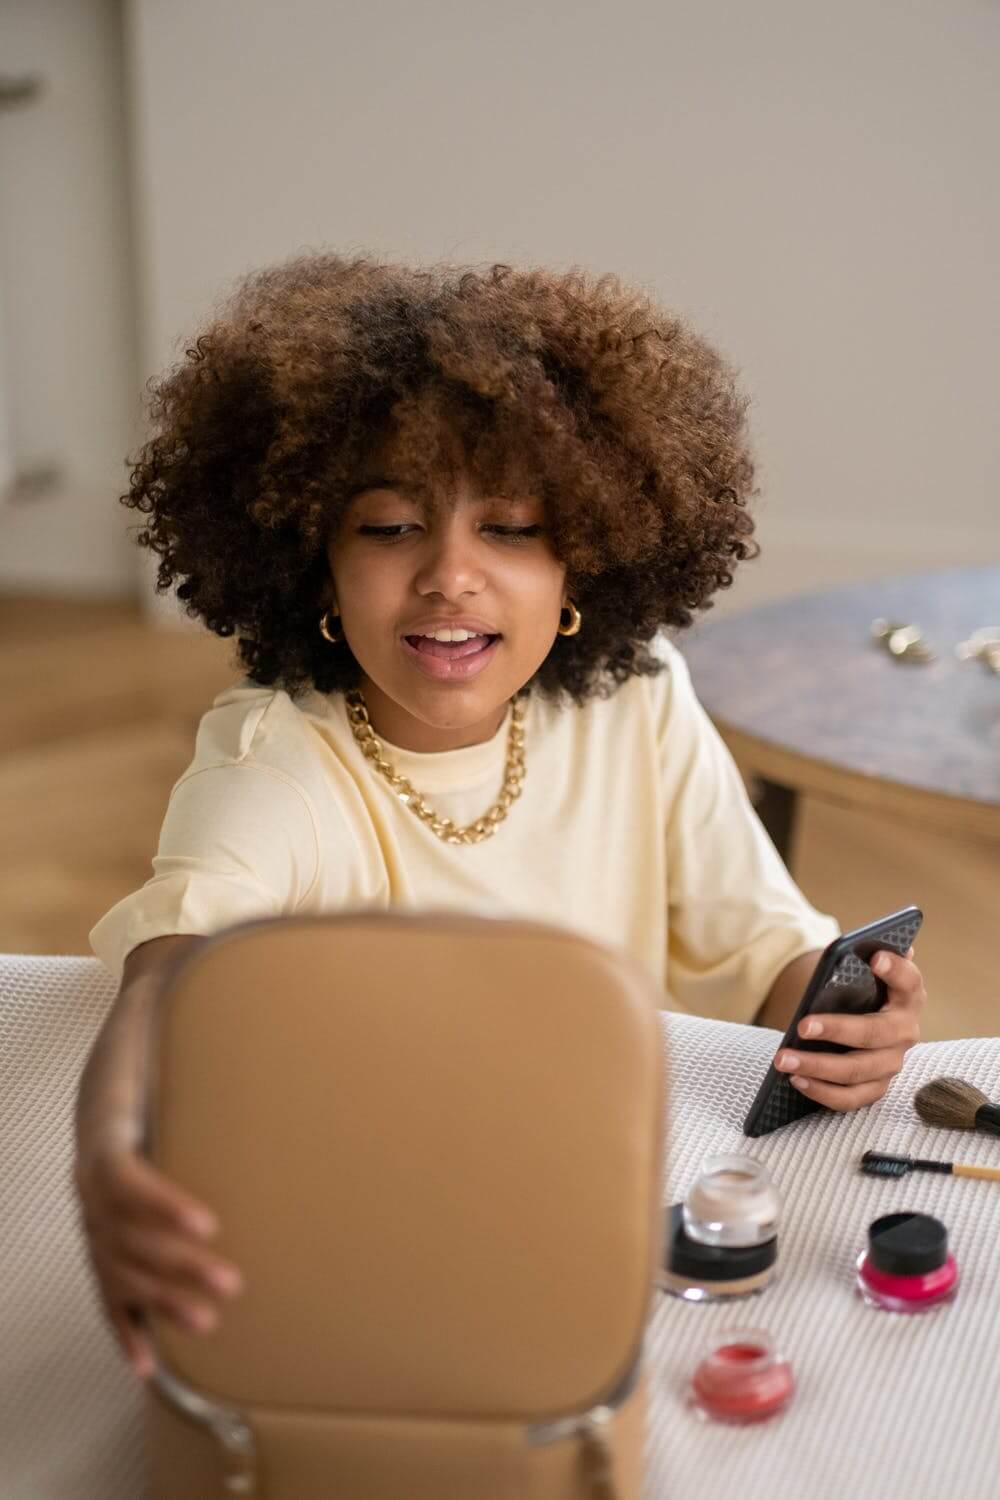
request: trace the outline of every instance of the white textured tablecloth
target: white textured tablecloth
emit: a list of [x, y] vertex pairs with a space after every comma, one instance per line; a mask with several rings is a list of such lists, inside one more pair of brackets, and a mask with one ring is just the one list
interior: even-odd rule
[[72, 1178], [75, 1100], [80, 1074], [117, 987], [96, 958], [0, 956], [0, 1500], [144, 1500], [146, 1491], [142, 1438], [143, 1391], [123, 1360], [101, 1314], [90, 1272]]
[[[680, 1201], [707, 1153], [736, 1150], [766, 1163], [785, 1198], [777, 1281], [759, 1296], [724, 1304], [692, 1305], [662, 1294], [649, 1326], [648, 1349], [653, 1377], [646, 1492], [652, 1498], [775, 1500], [996, 1500], [1000, 1479], [1000, 1183], [919, 1172], [898, 1180], [870, 1179], [857, 1169], [865, 1149], [1000, 1166], [1000, 1137], [927, 1128], [913, 1112], [912, 1095], [928, 1079], [950, 1073], [976, 1083], [992, 1100], [1000, 1100], [1000, 1039], [984, 1038], [921, 1044], [909, 1052], [905, 1068], [879, 1103], [851, 1114], [817, 1113], [762, 1139], [744, 1138], [740, 1125], [779, 1040], [779, 1033], [725, 1023], [664, 1016], [671, 1083], [667, 1201]], [[924, 1315], [895, 1315], [868, 1307], [853, 1293], [856, 1257], [865, 1248], [868, 1223], [884, 1214], [906, 1210], [935, 1214], [946, 1224], [961, 1278], [956, 1301]], [[701, 1344], [715, 1332], [738, 1326], [762, 1327], [773, 1334], [792, 1361], [799, 1387], [790, 1407], [769, 1422], [740, 1428], [699, 1420], [685, 1406], [687, 1383]]]
[[[920, 1174], [895, 1182], [864, 1178], [855, 1166], [865, 1148], [1000, 1164], [1000, 1138], [927, 1130], [912, 1113], [911, 1096], [928, 1077], [955, 1072], [1000, 1099], [1000, 1038], [942, 1042], [917, 1047], [883, 1102], [849, 1116], [813, 1116], [769, 1138], [747, 1141], [739, 1126], [779, 1037], [772, 1031], [664, 1015], [671, 1083], [666, 1202], [682, 1197], [705, 1154], [740, 1150], [767, 1161], [786, 1198], [777, 1283], [756, 1299], [721, 1306], [697, 1307], [658, 1294], [647, 1336], [652, 1383], [646, 1493], [650, 1500], [875, 1500], [994, 1500], [1000, 1478], [994, 1423], [1000, 1415], [1000, 1184]], [[102, 1319], [90, 1279], [72, 1185], [73, 1109], [80, 1071], [115, 992], [112, 980], [93, 958], [0, 957], [0, 1500], [144, 1500], [140, 1387], [127, 1370]], [[957, 1302], [930, 1315], [901, 1318], [867, 1309], [852, 1295], [854, 1264], [871, 1219], [902, 1208], [931, 1212], [946, 1221], [962, 1276]], [[735, 1429], [699, 1422], [684, 1408], [687, 1379], [698, 1349], [710, 1332], [739, 1323], [772, 1330], [793, 1361], [800, 1386], [787, 1412], [760, 1427]]]

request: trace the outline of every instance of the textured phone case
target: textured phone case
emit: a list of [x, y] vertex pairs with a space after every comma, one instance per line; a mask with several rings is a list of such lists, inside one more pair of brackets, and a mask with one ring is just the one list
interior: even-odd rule
[[[754, 1137], [770, 1133], [808, 1114], [824, 1108], [820, 1103], [792, 1088], [787, 1075], [778, 1073], [753, 1132]], [[904, 921], [875, 933], [862, 941], [871, 954], [881, 948], [889, 948], [904, 955], [912, 944], [922, 922], [922, 914], [916, 913]], [[828, 983], [841, 985], [855, 983], [863, 978], [868, 968], [867, 962], [848, 949], [839, 959], [835, 970]]]

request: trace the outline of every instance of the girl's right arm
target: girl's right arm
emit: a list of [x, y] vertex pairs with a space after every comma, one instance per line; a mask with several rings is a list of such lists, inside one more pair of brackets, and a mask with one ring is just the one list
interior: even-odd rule
[[165, 967], [185, 948], [203, 941], [198, 936], [172, 935], [151, 940], [133, 950], [126, 961], [119, 994], [99, 1034], [83, 1072], [77, 1100], [74, 1180], [82, 1209], [83, 1222], [103, 1307], [126, 1358], [141, 1379], [153, 1373], [153, 1344], [135, 1316], [137, 1311], [154, 1308], [186, 1329], [207, 1332], [218, 1323], [218, 1298], [235, 1295], [243, 1286], [238, 1269], [211, 1251], [205, 1243], [219, 1231], [213, 1211], [151, 1166], [138, 1149], [145, 1043], [155, 998]]

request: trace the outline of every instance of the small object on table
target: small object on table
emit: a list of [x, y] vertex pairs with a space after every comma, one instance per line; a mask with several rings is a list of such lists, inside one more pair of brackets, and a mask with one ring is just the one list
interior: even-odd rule
[[991, 1103], [981, 1090], [964, 1080], [952, 1077], [943, 1077], [929, 1081], [919, 1089], [914, 1098], [914, 1107], [921, 1119], [929, 1125], [947, 1128], [975, 1130], [1000, 1135], [1000, 1105]]
[[968, 639], [960, 642], [955, 649], [956, 656], [961, 660], [979, 659], [994, 673], [1000, 674], [1000, 626], [987, 626], [974, 631]]
[[867, 1175], [898, 1178], [906, 1175], [911, 1171], [927, 1171], [988, 1180], [1000, 1180], [1000, 1168], [978, 1166], [951, 1162], [894, 1155], [866, 1150], [861, 1159], [861, 1171]]
[[781, 1196], [764, 1163], [747, 1155], [727, 1153], [707, 1156], [685, 1199], [683, 1213], [685, 1229], [690, 1238], [710, 1246], [755, 1246], [773, 1238], [777, 1232], [782, 1203]]
[[868, 1248], [857, 1260], [857, 1289], [867, 1304], [883, 1310], [909, 1314], [933, 1310], [954, 1297], [958, 1282], [958, 1269], [953, 1255], [949, 1251], [946, 1225], [930, 1215], [904, 1212], [880, 1217], [869, 1226]]
[[790, 1361], [777, 1348], [771, 1335], [759, 1329], [741, 1328], [718, 1333], [706, 1346], [691, 1380], [690, 1401], [696, 1413], [722, 1422], [744, 1424], [760, 1421], [775, 1415], [786, 1407], [796, 1389]]
[[737, 1154], [720, 1154], [707, 1157], [683, 1202], [672, 1205], [665, 1211], [664, 1262], [657, 1281], [661, 1289], [688, 1302], [710, 1302], [753, 1295], [764, 1290], [773, 1280], [778, 1251], [777, 1230], [783, 1200], [765, 1165], [757, 1159]]
[[738, 1246], [708, 1245], [692, 1238], [685, 1231], [682, 1204], [676, 1203], [665, 1210], [664, 1243], [665, 1263], [658, 1273], [657, 1284], [662, 1291], [692, 1304], [705, 1304], [757, 1295], [774, 1282], [778, 1249], [776, 1235], [758, 1244]]
[[924, 638], [922, 630], [918, 625], [889, 620], [879, 617], [872, 621], [871, 632], [873, 639], [884, 647], [896, 659], [905, 661], [928, 662], [936, 660], [936, 654]]

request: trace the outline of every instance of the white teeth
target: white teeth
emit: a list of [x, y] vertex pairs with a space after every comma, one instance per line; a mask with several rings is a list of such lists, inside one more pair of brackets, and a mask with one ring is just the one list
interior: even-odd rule
[[462, 642], [476, 637], [477, 633], [462, 629], [441, 629], [431, 632], [421, 632], [421, 636], [443, 642]]

